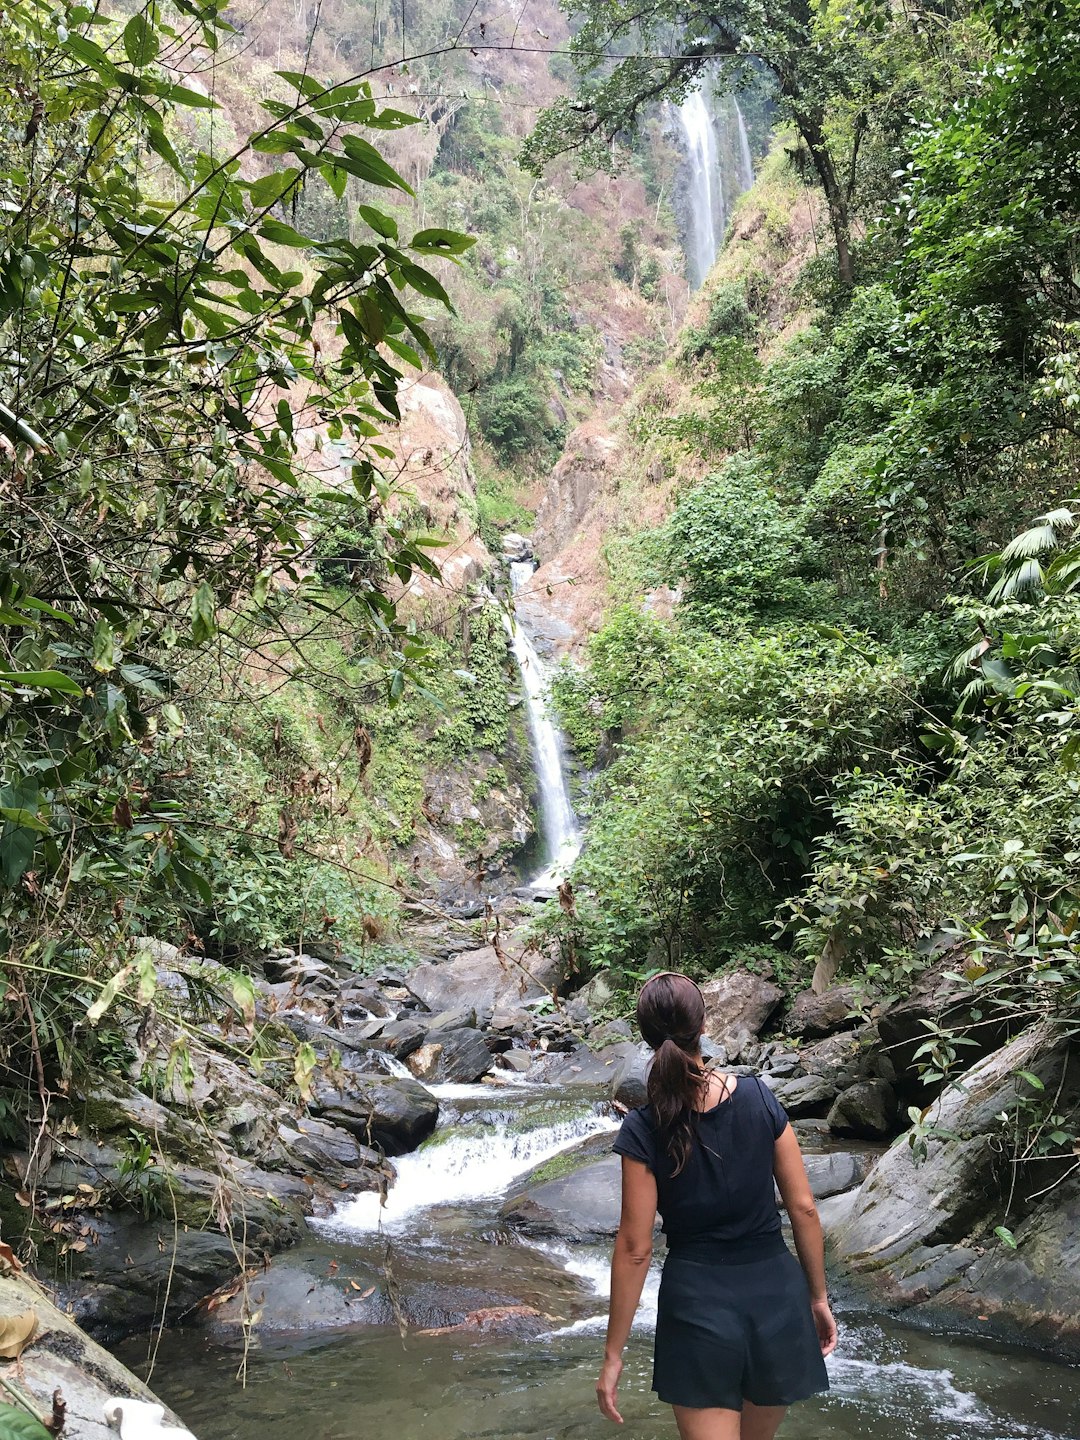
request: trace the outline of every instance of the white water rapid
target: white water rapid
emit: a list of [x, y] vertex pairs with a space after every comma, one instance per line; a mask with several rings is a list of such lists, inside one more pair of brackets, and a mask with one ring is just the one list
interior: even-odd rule
[[[581, 850], [582, 835], [570, 801], [563, 736], [550, 716], [547, 704], [548, 669], [536, 650], [522, 620], [508, 615], [505, 619], [513, 653], [521, 675], [539, 797], [539, 824], [544, 847], [545, 870], [530, 882], [537, 890], [552, 889], [563, 879]], [[513, 561], [510, 565], [511, 588], [516, 595], [528, 581], [534, 569], [532, 561]]]
[[510, 1115], [442, 1131], [419, 1150], [394, 1161], [396, 1177], [382, 1206], [377, 1192], [362, 1193], [340, 1207], [326, 1227], [347, 1232], [396, 1231], [409, 1220], [413, 1231], [418, 1214], [442, 1206], [467, 1206], [503, 1195], [515, 1179], [591, 1135], [616, 1131], [620, 1122], [612, 1115], [592, 1112], [527, 1129], [520, 1118]]
[[717, 255], [726, 220], [722, 178], [718, 160], [716, 134], [711, 114], [702, 91], [698, 89], [690, 93], [677, 108], [676, 115], [683, 138], [688, 173], [687, 184], [686, 251], [690, 283], [695, 290], [702, 284]]

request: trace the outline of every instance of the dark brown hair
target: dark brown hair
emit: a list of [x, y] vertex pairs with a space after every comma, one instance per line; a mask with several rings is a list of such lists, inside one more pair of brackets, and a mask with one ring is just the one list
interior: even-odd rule
[[705, 1002], [699, 987], [688, 976], [664, 971], [646, 981], [638, 995], [637, 1020], [643, 1038], [655, 1052], [647, 1082], [647, 1095], [662, 1139], [674, 1164], [673, 1174], [680, 1174], [689, 1159], [694, 1132], [694, 1115], [708, 1082], [699, 1062], [700, 1040], [705, 1018]]

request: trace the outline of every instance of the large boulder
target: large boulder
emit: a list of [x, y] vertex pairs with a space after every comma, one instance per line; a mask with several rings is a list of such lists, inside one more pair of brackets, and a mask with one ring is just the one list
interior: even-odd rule
[[422, 964], [409, 973], [406, 983], [410, 992], [432, 1011], [446, 1011], [466, 1004], [475, 1010], [478, 1024], [488, 1025], [497, 1007], [506, 1008], [550, 994], [559, 984], [559, 968], [555, 956], [539, 951], [497, 950], [491, 945], [454, 955], [444, 962]]
[[784, 1019], [784, 1030], [789, 1035], [806, 1040], [818, 1040], [842, 1030], [853, 1028], [858, 1022], [851, 1017], [860, 1000], [859, 992], [853, 986], [834, 986], [820, 994], [810, 990], [802, 991], [797, 995]]
[[403, 1078], [350, 1074], [341, 1084], [342, 1088], [323, 1076], [314, 1085], [310, 1107], [314, 1115], [349, 1131], [365, 1144], [380, 1146], [389, 1155], [398, 1155], [413, 1150], [435, 1129], [439, 1111], [438, 1100], [417, 1081]]
[[825, 1116], [837, 1092], [836, 1082], [830, 1078], [817, 1075], [805, 1075], [778, 1079], [765, 1072], [760, 1079], [771, 1089], [791, 1119]]
[[[926, 1156], [918, 1162], [913, 1147], [901, 1138], [881, 1157], [860, 1189], [851, 1210], [832, 1236], [834, 1259], [878, 1299], [900, 1306], [920, 1306], [932, 1315], [947, 1307], [1001, 1318], [1006, 1329], [1080, 1353], [1080, 1273], [1077, 1268], [1080, 1203], [1075, 1179], [1028, 1203], [1026, 1193], [1044, 1191], [1054, 1178], [1045, 1165], [1030, 1175], [1012, 1165], [1001, 1144], [1000, 1114], [1016, 1100], [1016, 1071], [1032, 1073], [1055, 1098], [1063, 1114], [1080, 1102], [1080, 1083], [1066, 1067], [1067, 1045], [1036, 1026], [976, 1064], [934, 1100], [924, 1123], [939, 1130], [944, 1139], [929, 1139]], [[1002, 1222], [1013, 1226], [1017, 1240], [1016, 1251], [994, 1236]], [[1011, 1196], [1014, 1212], [1007, 1216]]]
[[803, 1157], [812, 1193], [817, 1200], [846, 1192], [861, 1184], [871, 1167], [872, 1158], [865, 1154], [840, 1151], [823, 1153], [808, 1153]]
[[782, 991], [775, 983], [744, 970], [735, 970], [708, 981], [701, 986], [706, 1008], [705, 1029], [711, 1041], [724, 1048], [728, 1059], [732, 1059], [748, 1039], [758, 1036], [782, 1000]]
[[884, 1079], [869, 1079], [855, 1084], [840, 1092], [830, 1109], [827, 1119], [829, 1129], [836, 1134], [866, 1139], [879, 1139], [890, 1135], [895, 1128], [897, 1112], [897, 1099], [893, 1087]]
[[530, 1183], [506, 1201], [501, 1212], [503, 1221], [522, 1234], [576, 1241], [605, 1239], [615, 1234], [619, 1225], [621, 1201], [621, 1162], [617, 1155], [608, 1155], [578, 1166], [568, 1173], [536, 1183]]
[[906, 1000], [883, 1011], [878, 1020], [881, 1044], [893, 1064], [896, 1083], [902, 1102], [925, 1107], [941, 1090], [941, 1081], [926, 1081], [922, 1076], [927, 1064], [922, 1056], [922, 1069], [917, 1053], [927, 1040], [932, 1026], [943, 1026], [956, 1029], [972, 1026], [967, 1036], [975, 1045], [965, 1047], [967, 1060], [974, 1061], [995, 1051], [1008, 1038], [1007, 1021], [993, 1021], [981, 1007], [979, 994], [957, 977], [956, 972], [960, 967], [955, 957], [948, 956], [918, 975]]
[[481, 1031], [469, 1028], [441, 1030], [431, 1035], [427, 1041], [409, 1054], [406, 1064], [416, 1077], [429, 1083], [448, 1082], [469, 1083], [479, 1080], [491, 1070], [494, 1060]]

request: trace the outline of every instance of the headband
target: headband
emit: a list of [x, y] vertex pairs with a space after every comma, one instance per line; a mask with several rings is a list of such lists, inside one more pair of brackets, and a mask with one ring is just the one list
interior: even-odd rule
[[705, 998], [700, 986], [690, 977], [681, 972], [667, 971], [660, 971], [650, 976], [644, 983], [639, 994], [654, 981], [660, 978], [669, 977], [682, 979], [688, 981], [698, 992], [704, 1004]]

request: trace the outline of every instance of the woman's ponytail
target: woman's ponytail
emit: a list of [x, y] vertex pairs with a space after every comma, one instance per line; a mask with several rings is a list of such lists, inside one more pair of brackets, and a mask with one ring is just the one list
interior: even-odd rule
[[697, 986], [685, 976], [664, 973], [648, 981], [640, 993], [637, 1007], [639, 1024], [643, 1037], [655, 1052], [647, 1082], [647, 1095], [661, 1135], [674, 1165], [673, 1174], [680, 1174], [689, 1159], [694, 1134], [693, 1119], [707, 1083], [699, 1062], [699, 1047], [705, 1013], [704, 1001]]
[[666, 1037], [655, 1054], [647, 1080], [647, 1096], [675, 1167], [673, 1173], [680, 1173], [689, 1159], [693, 1135], [692, 1118], [702, 1091], [702, 1074], [692, 1058], [672, 1037]]

